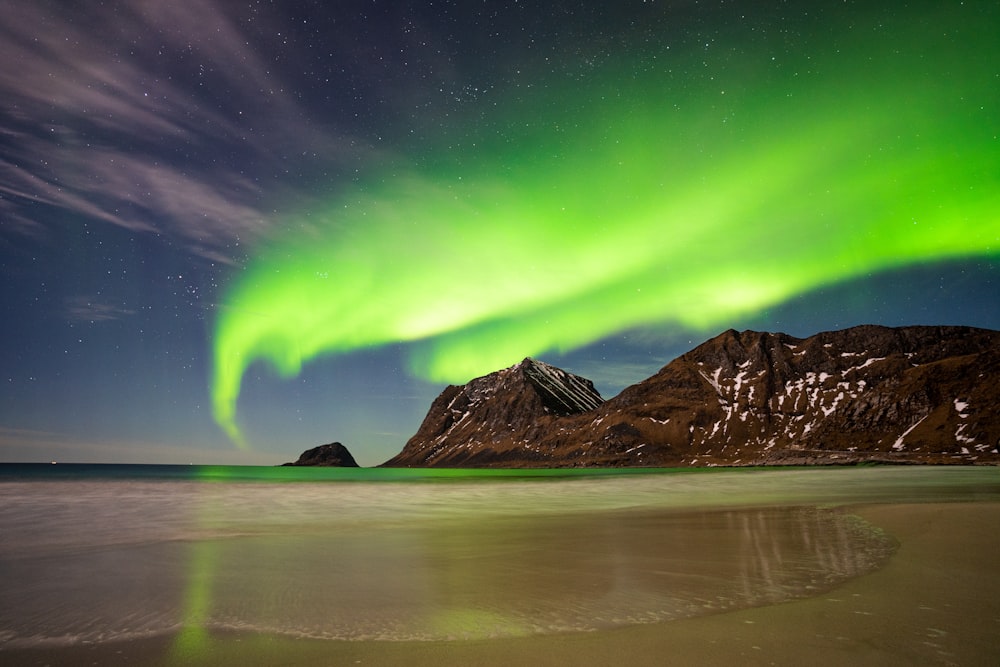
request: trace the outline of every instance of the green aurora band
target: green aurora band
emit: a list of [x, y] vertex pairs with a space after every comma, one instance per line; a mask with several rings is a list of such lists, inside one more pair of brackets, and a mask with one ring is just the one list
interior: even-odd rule
[[427, 151], [419, 165], [382, 174], [334, 200], [262, 247], [229, 288], [216, 323], [212, 387], [214, 418], [236, 443], [245, 446], [235, 413], [243, 376], [251, 364], [266, 360], [284, 377], [294, 376], [309, 359], [406, 341], [412, 374], [429, 380], [459, 382], [509, 365], [528, 355], [575, 349], [621, 331], [646, 325], [674, 325], [705, 332], [822, 286], [917, 263], [1000, 254], [1000, 40], [996, 40], [997, 9], [992, 6], [971, 17], [954, 7], [891, 24], [857, 22], [850, 30], [803, 38], [811, 53], [776, 57], [773, 46], [734, 36], [736, 47], [678, 57], [650, 72], [623, 61], [607, 64], [581, 81], [548, 86], [532, 98], [513, 99], [498, 117], [469, 128], [465, 148]]

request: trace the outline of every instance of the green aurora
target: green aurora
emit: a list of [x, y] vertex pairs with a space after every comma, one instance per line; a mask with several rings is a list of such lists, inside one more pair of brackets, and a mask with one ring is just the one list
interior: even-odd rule
[[212, 390], [214, 418], [237, 444], [246, 446], [235, 415], [243, 376], [254, 362], [267, 361], [283, 377], [294, 376], [311, 358], [406, 342], [412, 374], [433, 381], [462, 382], [546, 351], [569, 351], [633, 327], [673, 325], [705, 333], [819, 287], [909, 265], [1000, 253], [1000, 46], [995, 8], [961, 11], [946, 9], [908, 16], [856, 18], [800, 38], [810, 51], [786, 53], [773, 41], [739, 30], [708, 48], [664, 49], [654, 58], [608, 60], [583, 75], [515, 95], [472, 122], [460, 146], [425, 146], [410, 166], [379, 169], [361, 184], [336, 191], [325, 208], [292, 216], [279, 235], [264, 243], [229, 287], [216, 321]]

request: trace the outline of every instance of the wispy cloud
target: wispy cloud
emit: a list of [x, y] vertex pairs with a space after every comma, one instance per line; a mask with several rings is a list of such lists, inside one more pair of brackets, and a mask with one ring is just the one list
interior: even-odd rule
[[66, 317], [72, 321], [91, 322], [101, 322], [115, 320], [134, 315], [136, 311], [101, 300], [97, 297], [83, 296], [77, 296], [68, 300], [66, 310]]
[[177, 3], [148, 0], [102, 9], [95, 6], [66, 18], [48, 3], [12, 2], [0, 16], [0, 84], [0, 211], [5, 229], [31, 233], [52, 208], [135, 231], [163, 233], [186, 242], [194, 252], [217, 261], [228, 261], [232, 243], [250, 243], [264, 235], [275, 216], [276, 203], [303, 199], [288, 159], [308, 152], [322, 167], [363, 157], [370, 147], [312, 119], [266, 59], [260, 42], [235, 15], [234, 5], [206, 0]]

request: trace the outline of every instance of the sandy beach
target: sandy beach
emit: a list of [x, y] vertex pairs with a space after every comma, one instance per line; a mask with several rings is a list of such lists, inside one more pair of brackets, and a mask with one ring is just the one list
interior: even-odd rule
[[898, 543], [898, 549], [883, 568], [812, 598], [732, 612], [606, 631], [470, 641], [387, 642], [302, 640], [258, 635], [191, 633], [125, 642], [3, 651], [0, 657], [8, 665], [499, 665], [660, 665], [664, 664], [839, 665], [931, 664], [936, 665], [992, 665], [1000, 663], [1000, 536], [994, 528], [1000, 520], [1000, 502], [880, 504], [846, 508], [884, 531]]

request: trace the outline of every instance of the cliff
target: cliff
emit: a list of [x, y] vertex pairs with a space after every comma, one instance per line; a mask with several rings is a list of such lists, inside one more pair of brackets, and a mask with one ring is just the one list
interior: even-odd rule
[[539, 361], [528, 358], [514, 366], [473, 380], [462, 386], [448, 386], [434, 402], [418, 431], [406, 444], [402, 452], [383, 465], [390, 466], [431, 466], [454, 467], [502, 464], [506, 461], [514, 465], [545, 465], [551, 459], [534, 448], [534, 442], [543, 440], [564, 418], [593, 410], [602, 404], [603, 400], [590, 381]]

